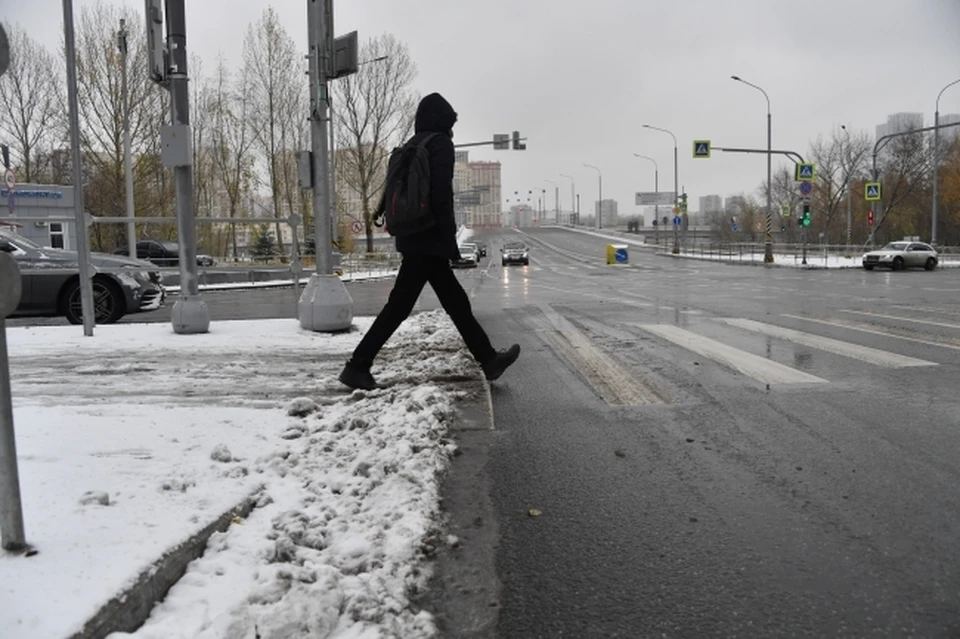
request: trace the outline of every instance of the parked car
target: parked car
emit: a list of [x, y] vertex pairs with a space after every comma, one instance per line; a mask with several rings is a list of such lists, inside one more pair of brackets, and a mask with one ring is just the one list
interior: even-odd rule
[[[137, 242], [136, 249], [138, 259], [145, 260], [162, 267], [174, 267], [179, 265], [179, 247], [178, 243], [171, 241], [142, 240]], [[214, 261], [211, 256], [204, 254], [197, 254], [197, 265], [202, 266], [214, 266]], [[125, 247], [115, 250], [114, 255], [128, 255], [129, 250]]]
[[[82, 324], [82, 309], [80, 297], [78, 252], [42, 247], [17, 235], [0, 232], [0, 250], [13, 255], [21, 272], [22, 289], [21, 300], [13, 316], [64, 316], [73, 324]], [[96, 324], [114, 323], [126, 314], [155, 310], [164, 304], [165, 292], [161, 285], [162, 276], [159, 272], [139, 269], [155, 269], [155, 265], [149, 262], [108, 254], [92, 253], [89, 259], [94, 272], [92, 281]]]
[[502, 267], [511, 264], [516, 264], [529, 265], [529, 251], [525, 244], [521, 242], [509, 242], [504, 244], [500, 251], [502, 255], [501, 259]]
[[928, 244], [917, 242], [900, 241], [889, 243], [880, 249], [864, 254], [862, 260], [863, 269], [870, 270], [876, 267], [890, 268], [894, 271], [912, 267], [924, 268], [929, 271], [937, 267], [939, 260], [938, 252]]
[[475, 247], [471, 244], [464, 244], [459, 247], [460, 257], [458, 260], [452, 260], [450, 264], [454, 267], [462, 267], [473, 268], [478, 266], [479, 262], [479, 257]]

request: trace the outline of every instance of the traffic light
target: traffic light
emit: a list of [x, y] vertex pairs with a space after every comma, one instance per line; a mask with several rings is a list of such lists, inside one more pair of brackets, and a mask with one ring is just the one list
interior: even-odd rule
[[513, 150], [526, 150], [526, 144], [521, 141], [520, 135], [519, 131], [513, 131], [512, 136], [512, 146]]
[[874, 222], [874, 211], [870, 210], [867, 215], [867, 222], [869, 226], [873, 226]]
[[804, 227], [810, 226], [811, 222], [811, 213], [810, 204], [804, 202], [803, 206], [802, 223]]

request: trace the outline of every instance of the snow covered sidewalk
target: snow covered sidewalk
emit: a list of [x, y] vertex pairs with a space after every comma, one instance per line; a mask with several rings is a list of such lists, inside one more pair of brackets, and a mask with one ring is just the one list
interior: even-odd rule
[[204, 556], [193, 563], [135, 636], [155, 638], [428, 637], [435, 633], [432, 617], [409, 604], [429, 580], [431, 546], [446, 543], [439, 520], [440, 481], [456, 446], [447, 433], [456, 416], [456, 401], [484, 393], [479, 371], [443, 312], [432, 312], [410, 318], [385, 348], [374, 372], [387, 389], [350, 393], [335, 380], [340, 368], [371, 320], [358, 317], [351, 333], [328, 335], [302, 331], [295, 320], [215, 322], [207, 335], [175, 336], [167, 324], [97, 326], [94, 338], [84, 338], [79, 327], [8, 328], [15, 419], [27, 540], [40, 551], [33, 558], [0, 554], [0, 632], [4, 639], [52, 639], [75, 635], [110, 600], [126, 593], [163, 554], [251, 498], [257, 504], [250, 515], [211, 537]]

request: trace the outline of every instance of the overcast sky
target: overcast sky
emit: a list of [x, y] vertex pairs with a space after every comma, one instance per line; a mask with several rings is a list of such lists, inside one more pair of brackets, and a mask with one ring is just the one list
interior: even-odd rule
[[[717, 146], [766, 148], [766, 103], [761, 93], [729, 78], [734, 74], [764, 88], [771, 99], [774, 147], [807, 153], [809, 141], [842, 125], [871, 133], [892, 112], [923, 112], [930, 126], [938, 92], [960, 76], [960, 0], [594, 0], [590, 2], [514, 0], [341, 0], [334, 9], [337, 34], [358, 30], [361, 39], [389, 31], [408, 44], [419, 69], [416, 90], [443, 93], [459, 113], [456, 142], [489, 139], [493, 133], [517, 130], [529, 138], [527, 151], [472, 150], [470, 159], [501, 160], [505, 199], [515, 191], [548, 188], [548, 208], [554, 207], [551, 179], [560, 185], [561, 206], [569, 207], [570, 182], [559, 174], [573, 175], [585, 213], [597, 196], [597, 174], [582, 164], [596, 164], [603, 172], [604, 196], [618, 200], [621, 214], [635, 212], [633, 192], [654, 190], [653, 163], [632, 157], [635, 152], [654, 157], [659, 162], [661, 190], [673, 190], [673, 143], [669, 135], [641, 128], [644, 123], [672, 130], [679, 142], [679, 178], [690, 196], [691, 212], [698, 209], [700, 195], [753, 192], [766, 176], [765, 156], [716, 153], [708, 160], [692, 160], [692, 139], [709, 138]], [[212, 63], [219, 51], [239, 64], [244, 30], [271, 3], [297, 44], [306, 51], [306, 0], [187, 0], [188, 49]], [[0, 0], [0, 18], [24, 25], [32, 35], [54, 49], [60, 39], [62, 4], [59, 0]], [[942, 95], [940, 113], [960, 113], [960, 84]], [[143, 2], [123, 2], [142, 11]], [[89, 0], [74, 0], [78, 10]]]

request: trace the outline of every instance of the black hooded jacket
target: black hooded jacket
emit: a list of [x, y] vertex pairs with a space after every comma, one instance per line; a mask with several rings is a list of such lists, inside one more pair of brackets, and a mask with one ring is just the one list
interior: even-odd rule
[[456, 239], [456, 225], [454, 213], [453, 183], [455, 155], [452, 137], [452, 128], [457, 119], [457, 114], [449, 103], [438, 93], [432, 93], [422, 99], [417, 110], [415, 122], [415, 138], [428, 133], [438, 133], [426, 144], [430, 160], [430, 198], [431, 210], [436, 219], [436, 225], [421, 233], [396, 238], [396, 246], [399, 253], [425, 255], [453, 259], [460, 257]]

